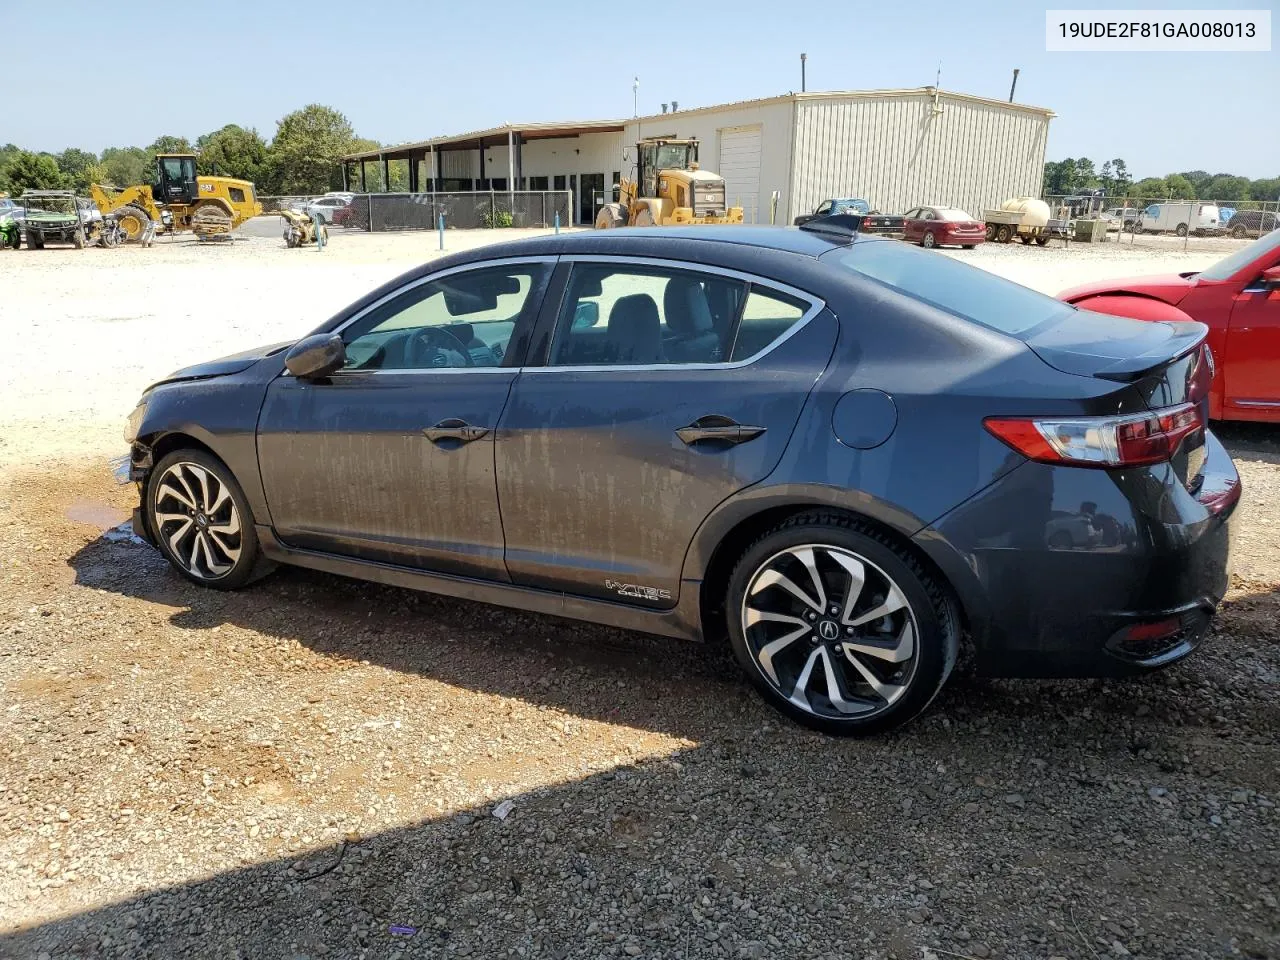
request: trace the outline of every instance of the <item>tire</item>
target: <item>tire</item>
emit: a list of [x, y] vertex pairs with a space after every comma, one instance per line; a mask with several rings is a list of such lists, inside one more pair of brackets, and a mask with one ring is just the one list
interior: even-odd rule
[[1018, 238], [1023, 245], [1030, 245], [1033, 239], [1030, 235], [1026, 234], [1019, 234]]
[[986, 224], [986, 232], [985, 239], [990, 242], [995, 240], [997, 229], [995, 224]]
[[635, 226], [640, 227], [645, 227], [654, 226], [654, 221], [652, 213], [649, 207], [645, 207], [636, 213], [635, 222]]
[[147, 226], [151, 219], [143, 209], [133, 204], [128, 204], [115, 211], [114, 215], [124, 235], [124, 242], [129, 243], [139, 242]]
[[1035, 242], [1038, 246], [1045, 247], [1049, 241], [1049, 236], [1040, 235], [1035, 237]]
[[[799, 723], [829, 734], [845, 736], [869, 735], [903, 725], [924, 710], [939, 692], [956, 663], [959, 641], [959, 616], [942, 588], [914, 557], [887, 537], [851, 519], [818, 511], [794, 516], [763, 535], [745, 551], [729, 580], [725, 617], [732, 648], [747, 677], [770, 705]], [[851, 652], [845, 646], [852, 640], [862, 640], [861, 649], [879, 653]], [[834, 677], [838, 695], [829, 697], [828, 677]], [[822, 585], [822, 597], [817, 596], [814, 576]], [[844, 595], [856, 584], [851, 604]]]
[[1184, 223], [1177, 226], [1175, 232], [1178, 237], [1186, 237], [1188, 234], [1188, 225]]
[[1244, 239], [1247, 235], [1247, 230], [1241, 223], [1232, 228], [1231, 233], [1232, 238], [1237, 239]]
[[618, 203], [609, 203], [602, 206], [596, 217], [595, 225], [596, 229], [614, 229], [626, 226], [627, 220], [627, 215], [622, 205]]
[[1008, 243], [1011, 241], [1013, 234], [1011, 226], [1005, 224], [997, 226], [995, 240], [1000, 243]]
[[937, 244], [936, 237], [932, 232], [926, 231], [923, 235], [921, 241], [921, 246], [928, 249], [934, 248]]
[[969, 250], [975, 249], [976, 244], [966, 244], [962, 245], [962, 249]]
[[38, 250], [44, 248], [43, 236], [37, 231], [29, 229], [26, 232], [26, 245], [28, 250]]
[[77, 249], [84, 249], [86, 245], [85, 238], [83, 230], [77, 228], [72, 238], [72, 244]]
[[215, 457], [201, 450], [181, 449], [164, 456], [151, 472], [145, 491], [145, 518], [162, 554], [183, 577], [201, 586], [228, 591], [241, 587], [257, 576], [265, 565], [255, 531], [253, 517], [243, 493], [228, 467]]

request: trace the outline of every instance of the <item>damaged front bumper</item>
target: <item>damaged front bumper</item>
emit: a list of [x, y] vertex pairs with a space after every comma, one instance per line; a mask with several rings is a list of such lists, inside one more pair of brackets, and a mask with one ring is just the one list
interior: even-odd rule
[[146, 480], [152, 465], [151, 451], [134, 442], [129, 454], [113, 458], [109, 462], [114, 479], [120, 485], [137, 484], [139, 496], [139, 504], [132, 511], [131, 523], [134, 533], [153, 546], [157, 545], [146, 521], [145, 512], [142, 508], [141, 500]]

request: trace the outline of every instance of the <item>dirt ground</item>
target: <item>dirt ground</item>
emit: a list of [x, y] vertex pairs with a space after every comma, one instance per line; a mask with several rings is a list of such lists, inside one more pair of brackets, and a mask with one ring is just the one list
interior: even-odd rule
[[[924, 718], [897, 735], [863, 742], [837, 742], [783, 723], [746, 688], [725, 652], [287, 569], [235, 595], [199, 590], [173, 574], [154, 551], [118, 532], [134, 493], [111, 482], [105, 459], [122, 452], [121, 422], [146, 384], [183, 364], [306, 333], [342, 303], [436, 253], [436, 235], [336, 235], [328, 251], [289, 251], [267, 237], [211, 249], [167, 240], [150, 249], [0, 255], [0, 326], [8, 359], [0, 370], [0, 591], [0, 958], [632, 957], [943, 958], [1280, 957], [1280, 543], [1280, 428], [1222, 428], [1246, 484], [1231, 592], [1205, 648], [1183, 665], [1138, 682], [995, 682], [960, 673]], [[953, 255], [1047, 292], [1099, 277], [1202, 268], [1222, 254], [990, 246]], [[447, 236], [450, 249], [495, 239], [480, 232]]]

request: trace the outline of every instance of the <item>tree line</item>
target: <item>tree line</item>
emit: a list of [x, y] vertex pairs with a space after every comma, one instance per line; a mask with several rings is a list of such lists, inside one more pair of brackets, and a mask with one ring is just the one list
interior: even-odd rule
[[1211, 174], [1202, 170], [1187, 171], [1133, 181], [1123, 159], [1106, 160], [1096, 172], [1093, 161], [1088, 158], [1067, 158], [1060, 161], [1044, 163], [1043, 196], [1075, 195], [1099, 189], [1104, 190], [1107, 196], [1148, 199], [1205, 200], [1237, 202], [1264, 201], [1275, 202], [1280, 196], [1280, 177], [1255, 179], [1224, 173]]
[[99, 154], [73, 147], [54, 153], [29, 151], [11, 143], [0, 146], [0, 190], [16, 196], [26, 189], [72, 189], [84, 192], [91, 183], [122, 187], [137, 184], [154, 184], [156, 153], [196, 153], [198, 174], [224, 176], [253, 181], [259, 194], [314, 194], [341, 187], [340, 159], [344, 154], [378, 148], [379, 142], [358, 137], [346, 116], [330, 107], [312, 103], [281, 118], [269, 144], [255, 129], [232, 124], [197, 137], [193, 143], [185, 136], [163, 135], [147, 146], [108, 147]]

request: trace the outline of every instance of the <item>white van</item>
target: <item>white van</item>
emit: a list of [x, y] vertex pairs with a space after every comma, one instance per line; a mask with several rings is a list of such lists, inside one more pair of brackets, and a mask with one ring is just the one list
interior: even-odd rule
[[1190, 201], [1153, 204], [1143, 210], [1141, 218], [1141, 230], [1145, 232], [1174, 232], [1179, 236], [1185, 236], [1189, 232], [1199, 235], [1206, 233], [1216, 233], [1222, 230], [1219, 207], [1215, 204]]

